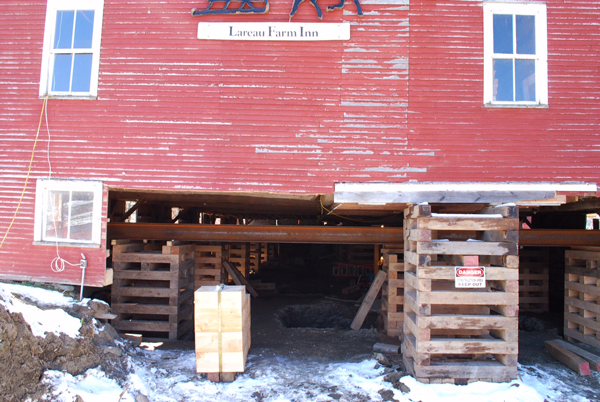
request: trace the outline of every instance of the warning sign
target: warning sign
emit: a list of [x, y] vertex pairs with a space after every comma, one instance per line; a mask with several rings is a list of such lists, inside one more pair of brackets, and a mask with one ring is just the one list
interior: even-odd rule
[[485, 275], [485, 267], [455, 267], [455, 288], [485, 288], [486, 284]]

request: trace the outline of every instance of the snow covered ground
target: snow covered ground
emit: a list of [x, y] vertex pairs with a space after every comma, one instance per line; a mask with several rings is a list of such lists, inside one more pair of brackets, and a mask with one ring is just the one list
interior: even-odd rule
[[[125, 383], [109, 378], [108, 374], [96, 368], [76, 377], [57, 371], [45, 371], [42, 381], [52, 385], [53, 392], [45, 397], [48, 401], [122, 402], [237, 401], [277, 402], [282, 401], [404, 401], [483, 402], [520, 401], [524, 402], [565, 401], [587, 401], [600, 400], [600, 374], [593, 372], [592, 384], [599, 398], [590, 399], [578, 394], [569, 384], [562, 381], [550, 370], [535, 366], [520, 366], [520, 380], [500, 384], [480, 382], [462, 386], [444, 384], [428, 385], [417, 383], [410, 375], [399, 379], [406, 387], [402, 393], [383, 378], [392, 371], [371, 359], [356, 363], [339, 363], [323, 364], [304, 359], [281, 357], [266, 357], [250, 353], [245, 373], [238, 376], [234, 383], [213, 383], [195, 373], [195, 352], [188, 350], [162, 350], [154, 348], [152, 344], [146, 344], [144, 348], [131, 349], [129, 357], [130, 373]], [[0, 283], [0, 302], [9, 311], [22, 313], [36, 335], [41, 337], [45, 332], [64, 333], [72, 337], [78, 336], [78, 320], [67, 314], [60, 308], [77, 302], [56, 292], [30, 287]], [[43, 305], [55, 305], [55, 309], [43, 310], [14, 298], [14, 293]]]

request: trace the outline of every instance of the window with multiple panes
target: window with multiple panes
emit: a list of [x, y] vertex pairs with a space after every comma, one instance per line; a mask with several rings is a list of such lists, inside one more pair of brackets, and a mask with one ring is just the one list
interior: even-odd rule
[[84, 0], [80, 1], [66, 0], [48, 0], [42, 66], [40, 85], [40, 96], [95, 97], [97, 93], [101, 31], [104, 0]]
[[530, 106], [547, 105], [548, 101], [547, 78], [547, 46], [546, 5], [541, 3], [521, 3], [485, 2], [484, 10], [484, 103], [489, 105]]
[[56, 180], [38, 179], [36, 186], [36, 203], [34, 241], [48, 242], [100, 244], [101, 231], [102, 183], [94, 181]]

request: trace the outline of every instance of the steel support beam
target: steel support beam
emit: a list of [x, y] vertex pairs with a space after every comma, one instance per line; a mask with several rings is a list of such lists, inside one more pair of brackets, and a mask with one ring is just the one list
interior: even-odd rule
[[[295, 243], [356, 244], [398, 244], [403, 243], [403, 229], [397, 228], [350, 227], [326, 226], [258, 226], [174, 224], [130, 223], [108, 223], [108, 239], [139, 239], [162, 240], [202, 241], [241, 242]], [[519, 245], [526, 246], [600, 246], [600, 231], [576, 230], [530, 229], [519, 231]]]
[[141, 239], [164, 240], [241, 242], [294, 243], [356, 244], [398, 244], [403, 242], [402, 228], [313, 226], [272, 226], [214, 225], [180, 224], [146, 224], [108, 223], [108, 239]]
[[524, 246], [562, 246], [566, 247], [573, 246], [573, 247], [592, 246], [600, 247], [600, 230], [588, 230], [558, 229], [528, 229], [519, 231], [519, 245]]

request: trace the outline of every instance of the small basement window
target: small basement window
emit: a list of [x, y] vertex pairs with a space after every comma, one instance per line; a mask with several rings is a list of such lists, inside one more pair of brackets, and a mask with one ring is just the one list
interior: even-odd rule
[[77, 245], [87, 244], [99, 246], [101, 237], [102, 182], [92, 181], [56, 180], [38, 179], [36, 189], [34, 242], [70, 243]]

